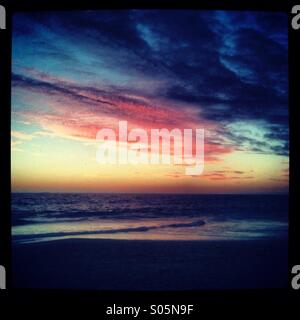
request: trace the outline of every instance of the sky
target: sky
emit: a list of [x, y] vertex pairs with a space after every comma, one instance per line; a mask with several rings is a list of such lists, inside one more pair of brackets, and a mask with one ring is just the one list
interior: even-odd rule
[[[16, 192], [154, 192], [177, 193], [288, 193], [289, 171], [288, 81], [288, 17], [282, 13], [174, 10], [104, 10], [92, 11], [16, 13], [13, 18], [12, 69], [12, 120], [11, 143], [12, 165], [12, 190]], [[96, 139], [97, 132], [103, 128], [117, 128], [119, 121], [127, 121], [129, 129], [142, 128], [148, 132], [153, 128], [205, 129], [204, 170], [201, 175], [185, 175], [185, 165], [143, 164], [101, 164], [96, 161], [96, 153], [100, 143]]]

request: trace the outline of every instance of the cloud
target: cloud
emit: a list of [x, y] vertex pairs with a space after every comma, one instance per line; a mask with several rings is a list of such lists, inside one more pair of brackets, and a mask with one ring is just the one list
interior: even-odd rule
[[253, 171], [252, 170], [248, 171], [232, 170], [216, 170], [209, 172], [202, 175], [202, 177], [207, 178], [210, 180], [243, 180], [254, 179]]
[[[21, 90], [34, 93], [45, 98], [49, 111], [35, 112], [34, 100], [31, 110], [19, 111], [28, 121], [35, 120], [46, 130], [75, 139], [91, 139], [102, 125], [113, 125], [115, 119], [128, 119], [137, 127], [174, 127], [179, 124], [183, 127], [204, 127], [216, 134], [208, 136], [207, 159], [216, 160], [218, 155], [235, 150], [283, 155], [289, 155], [288, 109], [287, 16], [281, 13], [219, 12], [184, 10], [119, 10], [113, 11], [104, 10], [89, 12], [21, 13], [15, 14], [13, 31], [14, 37], [13, 59], [19, 63], [14, 65], [12, 78], [14, 96], [21, 95]], [[253, 132], [249, 134], [240, 124], [249, 122], [253, 124]]]
[[22, 132], [13, 130], [12, 132], [11, 130], [11, 137], [23, 140], [32, 140], [33, 136], [29, 134]]

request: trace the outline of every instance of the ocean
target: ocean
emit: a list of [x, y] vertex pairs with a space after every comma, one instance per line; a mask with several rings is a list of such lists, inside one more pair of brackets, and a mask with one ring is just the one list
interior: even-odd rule
[[12, 239], [14, 243], [38, 242], [70, 238], [89, 238], [141, 240], [246, 240], [266, 238], [278, 238], [287, 237], [288, 231], [288, 195], [221, 195], [135, 194], [57, 193], [12, 193]]

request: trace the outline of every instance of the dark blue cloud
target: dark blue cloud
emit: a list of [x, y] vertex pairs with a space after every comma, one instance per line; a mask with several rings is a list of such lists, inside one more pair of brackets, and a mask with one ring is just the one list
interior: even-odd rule
[[[17, 14], [14, 18], [14, 40], [16, 45], [30, 44], [23, 52], [16, 50], [15, 57], [22, 62], [22, 53], [26, 63], [36, 58], [36, 62], [30, 63], [34, 67], [41, 66], [47, 73], [51, 69], [60, 74], [64, 71], [69, 75], [74, 69], [92, 73], [88, 79], [96, 80], [100, 75], [117, 90], [119, 85], [117, 81], [122, 75], [120, 90], [134, 92], [135, 88], [134, 84], [144, 77], [162, 81], [161, 86], [144, 93], [177, 102], [183, 102], [198, 107], [202, 118], [220, 122], [225, 125], [237, 121], [258, 121], [265, 123], [269, 131], [265, 136], [265, 142], [252, 141], [253, 150], [266, 150], [280, 154], [288, 154], [288, 65], [287, 42], [287, 15], [279, 13], [233, 12], [177, 10], [168, 11], [136, 10], [120, 10], [116, 11], [105, 11], [58, 13], [35, 13]], [[242, 144], [241, 139], [247, 140], [251, 144], [250, 138], [230, 132], [224, 132], [234, 145]], [[82, 76], [73, 74], [79, 81], [83, 81]], [[273, 145], [271, 140], [276, 140], [281, 143]], [[66, 90], [69, 95], [68, 88], [54, 90]]]

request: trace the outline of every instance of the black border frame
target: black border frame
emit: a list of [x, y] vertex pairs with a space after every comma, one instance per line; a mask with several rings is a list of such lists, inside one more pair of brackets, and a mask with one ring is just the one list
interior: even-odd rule
[[[281, 11], [289, 14], [289, 89], [290, 133], [290, 186], [289, 199], [290, 203], [289, 218], [289, 270], [295, 265], [300, 263], [300, 249], [297, 243], [300, 237], [299, 216], [297, 209], [297, 200], [300, 194], [297, 184], [300, 178], [300, 170], [297, 166], [300, 156], [297, 151], [297, 146], [300, 146], [300, 127], [297, 122], [300, 117], [300, 96], [298, 87], [297, 76], [300, 77], [300, 70], [297, 60], [300, 60], [300, 50], [296, 41], [300, 42], [300, 30], [293, 30], [290, 24], [292, 18], [291, 9], [298, 1], [271, 0], [251, 1], [247, 0], [243, 1], [224, 0], [214, 1], [198, 1], [186, 0], [179, 3], [170, 3], [159, 1], [119, 1], [113, 0], [102, 3], [98, 1], [85, 0], [81, 3], [55, 0], [47, 0], [41, 1], [35, 0], [21, 1], [23, 0], [1, 1], [7, 12], [6, 30], [0, 30], [0, 118], [1, 124], [0, 149], [2, 153], [0, 168], [0, 263], [6, 267], [7, 281], [7, 290], [0, 290], [0, 303], [3, 298], [7, 302], [11, 302], [17, 305], [23, 305], [34, 306], [37, 301], [42, 304], [55, 303], [59, 305], [82, 303], [97, 306], [99, 317], [101, 313], [101, 302], [104, 307], [113, 303], [123, 304], [127, 303], [145, 305], [152, 303], [194, 303], [205, 307], [219, 305], [231, 306], [236, 305], [258, 306], [273, 309], [287, 304], [290, 305], [294, 304], [300, 291], [293, 290], [290, 284], [287, 289], [271, 289], [208, 291], [160, 292], [88, 291], [45, 289], [11, 289], [11, 214], [10, 210], [11, 188], [10, 145], [11, 111], [11, 45], [12, 13], [20, 11], [42, 11], [100, 9], [146, 8], [166, 9], [170, 8], [183, 9], [220, 10]], [[290, 282], [293, 275], [289, 274]]]

